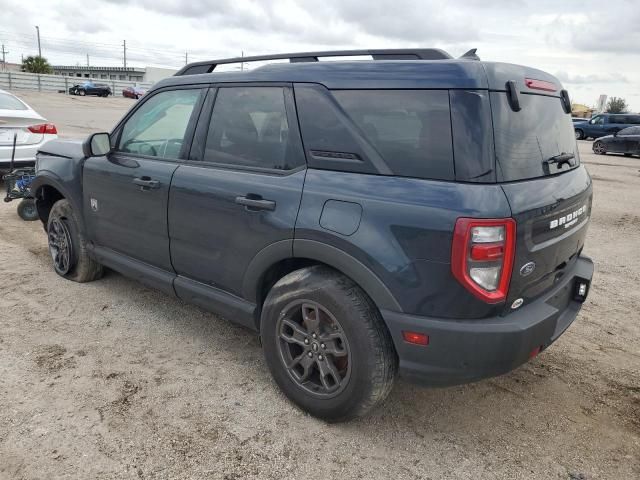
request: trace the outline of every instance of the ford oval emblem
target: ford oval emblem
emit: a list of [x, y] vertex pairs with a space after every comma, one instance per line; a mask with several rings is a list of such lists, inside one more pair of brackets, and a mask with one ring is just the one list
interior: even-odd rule
[[527, 263], [521, 267], [520, 271], [520, 275], [523, 276], [527, 276], [529, 275], [535, 270], [536, 266], [535, 262], [529, 262]]

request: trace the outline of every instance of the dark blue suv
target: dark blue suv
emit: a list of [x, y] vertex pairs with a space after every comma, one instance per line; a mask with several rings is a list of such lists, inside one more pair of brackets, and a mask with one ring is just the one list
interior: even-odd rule
[[634, 126], [640, 126], [640, 115], [634, 114], [611, 114], [605, 113], [593, 116], [590, 120], [574, 124], [575, 136], [578, 140], [591, 138], [595, 139], [601, 137], [614, 134], [623, 129]]
[[[104, 265], [184, 300], [214, 311], [259, 333], [267, 363], [277, 384], [300, 408], [329, 421], [341, 421], [363, 414], [387, 397], [396, 375], [431, 386], [470, 382], [510, 371], [552, 344], [574, 320], [588, 292], [594, 268], [582, 252], [591, 210], [592, 182], [580, 160], [573, 133], [568, 95], [554, 76], [527, 67], [480, 61], [473, 51], [456, 60], [438, 49], [317, 52], [204, 62], [188, 65], [174, 77], [159, 82], [109, 133], [94, 134], [84, 142], [51, 142], [38, 156], [37, 176], [33, 184], [39, 216], [45, 225], [54, 268], [59, 275], [82, 283], [100, 278]], [[219, 64], [289, 59], [241, 72], [215, 73]], [[370, 55], [370, 61], [318, 61], [322, 56]]]

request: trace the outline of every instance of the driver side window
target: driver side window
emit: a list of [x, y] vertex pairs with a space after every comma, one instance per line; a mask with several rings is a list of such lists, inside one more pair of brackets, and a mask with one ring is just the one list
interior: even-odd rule
[[182, 89], [158, 93], [143, 103], [124, 124], [117, 151], [168, 159], [177, 159], [180, 153], [187, 127], [195, 106], [201, 94], [202, 89]]
[[604, 123], [604, 118], [600, 116], [596, 116], [598, 117], [593, 118], [590, 123], [593, 125], [603, 125]]

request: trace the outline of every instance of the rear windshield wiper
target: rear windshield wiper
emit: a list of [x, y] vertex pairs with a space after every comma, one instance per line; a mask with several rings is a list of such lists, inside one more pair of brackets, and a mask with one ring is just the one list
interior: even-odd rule
[[573, 153], [566, 153], [564, 152], [557, 155], [553, 156], [548, 159], [542, 162], [547, 166], [553, 164], [557, 164], [559, 170], [565, 163], [571, 166], [574, 164], [570, 161], [576, 157]]

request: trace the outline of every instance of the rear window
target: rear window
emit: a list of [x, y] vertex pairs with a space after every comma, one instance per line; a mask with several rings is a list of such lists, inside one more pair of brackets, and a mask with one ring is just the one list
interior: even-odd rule
[[11, 110], [27, 110], [27, 106], [20, 101], [20, 100], [13, 96], [8, 94], [0, 93], [0, 109]]
[[[573, 124], [570, 115], [564, 112], [560, 98], [550, 96], [527, 94], [519, 95], [521, 110], [517, 112], [512, 111], [505, 92], [492, 92], [490, 96], [493, 117], [495, 150], [499, 181], [513, 181], [555, 174], [575, 168], [579, 165], [579, 159]], [[575, 157], [568, 163], [563, 163], [558, 169], [558, 164], [547, 164], [548, 160], [564, 154], [571, 154]]]
[[424, 178], [443, 179], [454, 179], [451, 133], [451, 126], [448, 91], [436, 90], [343, 90], [333, 92], [334, 97], [379, 153], [395, 175]]

